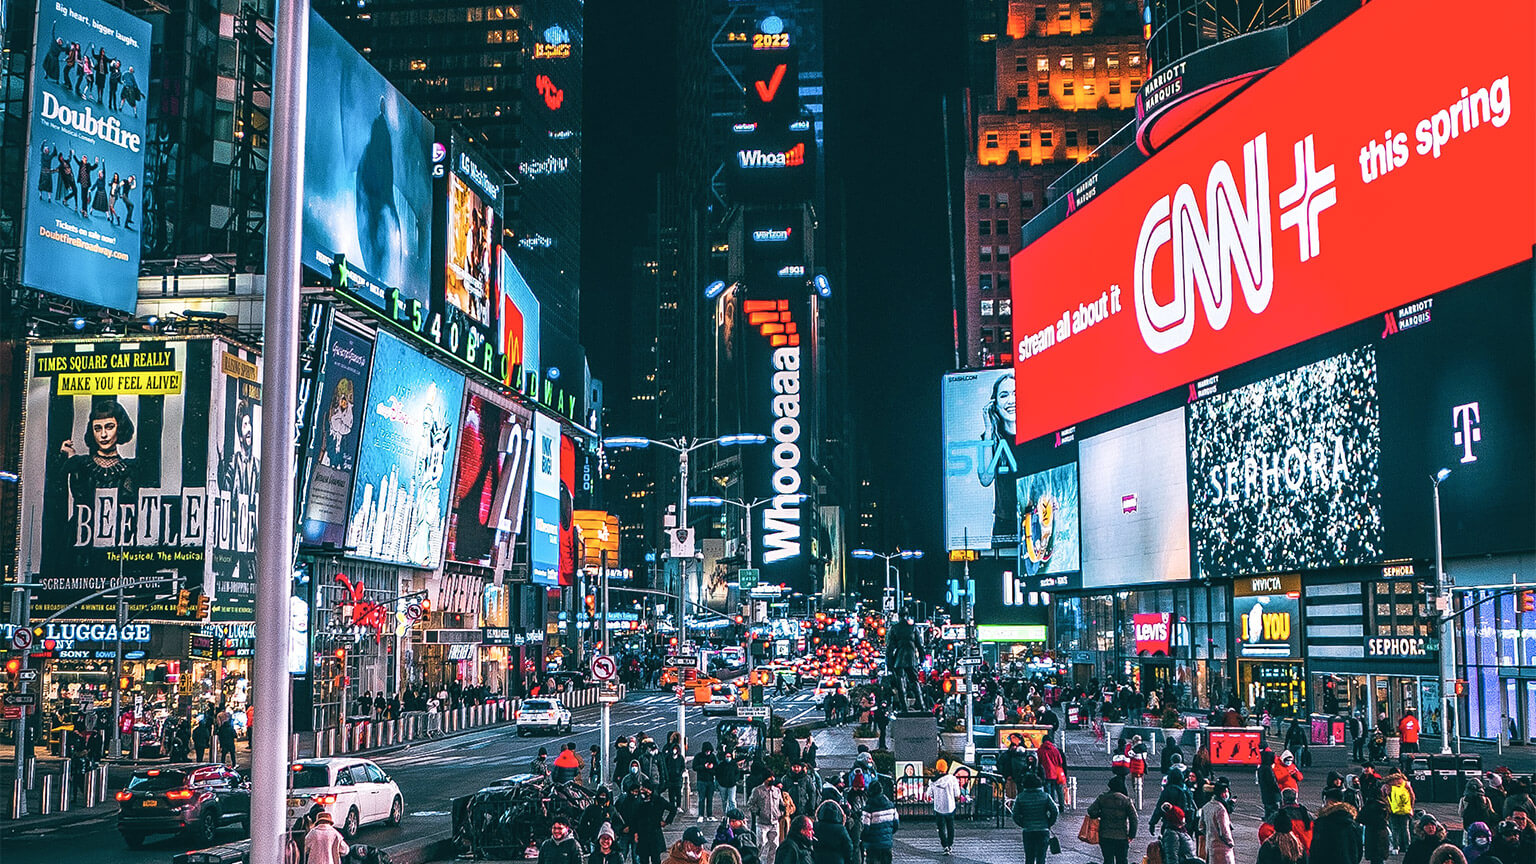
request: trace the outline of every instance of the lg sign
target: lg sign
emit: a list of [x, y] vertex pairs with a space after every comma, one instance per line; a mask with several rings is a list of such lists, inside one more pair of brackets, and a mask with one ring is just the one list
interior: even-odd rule
[[[1360, 62], [1391, 64], [1394, 39], [1412, 40], [1436, 6], [1427, 0], [1367, 4], [1117, 183], [1105, 189], [1012, 258], [1016, 376], [1060, 385], [1019, 415], [1016, 441], [1023, 443], [1157, 393], [1180, 389], [1224, 369], [1395, 308], [1531, 257], [1536, 221], [1526, 203], [1536, 180], [1529, 154], [1536, 148], [1536, 78], [1530, 67], [1536, 7], [1518, 3], [1517, 20], [1493, 33], [1446, 32], [1440, 61], [1407, 87], [1388, 89], [1366, 102], [1350, 101], [1329, 84], [1337, 69]], [[1386, 175], [1372, 154], [1383, 148], [1383, 130], [1413, 130], [1422, 147], [1393, 146], [1392, 171]], [[1443, 189], [1457, 189], [1457, 213], [1478, 213], [1476, 220], [1422, 208]], [[1298, 93], [1325, 94], [1318, 111], [1287, 111]], [[1386, 254], [1393, 250], [1425, 250], [1423, 254]]]

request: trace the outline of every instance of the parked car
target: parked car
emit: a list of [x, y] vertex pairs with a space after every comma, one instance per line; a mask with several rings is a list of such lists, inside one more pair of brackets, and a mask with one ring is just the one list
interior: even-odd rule
[[539, 698], [524, 699], [514, 714], [515, 731], [518, 736], [524, 736], [528, 731], [541, 730], [570, 733], [572, 727], [571, 714], [557, 698]]
[[331, 815], [341, 832], [350, 840], [362, 826], [375, 823], [398, 825], [404, 815], [403, 796], [397, 784], [376, 764], [366, 759], [340, 757], [302, 760], [291, 765], [289, 796], [287, 800], [287, 820], [290, 825], [318, 803]]
[[127, 787], [115, 795], [119, 803], [118, 828], [129, 848], [140, 848], [148, 834], [183, 834], [204, 845], [212, 844], [219, 828], [228, 825], [239, 825], [243, 834], [249, 832], [250, 790], [248, 781], [235, 769], [219, 764], [184, 764], [157, 768], [141, 768], [134, 772]]

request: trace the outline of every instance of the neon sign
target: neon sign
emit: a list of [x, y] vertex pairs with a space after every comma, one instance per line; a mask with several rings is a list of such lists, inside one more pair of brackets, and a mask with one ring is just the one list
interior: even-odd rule
[[535, 78], [535, 86], [538, 93], [542, 96], [547, 107], [550, 111], [558, 110], [563, 103], [564, 91], [556, 86], [548, 75], [540, 74]]
[[364, 580], [360, 579], [354, 584], [345, 574], [337, 574], [336, 579], [344, 588], [346, 592], [340, 607], [346, 616], [346, 609], [350, 608], [350, 623], [353, 626], [373, 629], [375, 641], [380, 641], [387, 619], [385, 607], [375, 602], [364, 599]]
[[780, 229], [762, 229], [754, 230], [752, 234], [753, 241], [758, 242], [784, 242], [790, 240], [792, 233], [792, 228], [788, 227]]
[[764, 151], [760, 149], [740, 150], [737, 155], [740, 167], [744, 169], [797, 167], [804, 164], [806, 145], [802, 142], [783, 152]]
[[773, 449], [772, 504], [763, 511], [763, 562], [773, 563], [800, 556], [801, 478], [800, 422], [800, 339], [786, 299], [745, 301], [743, 308], [750, 326], [756, 326], [773, 349], [772, 358], [773, 373], [770, 379]]

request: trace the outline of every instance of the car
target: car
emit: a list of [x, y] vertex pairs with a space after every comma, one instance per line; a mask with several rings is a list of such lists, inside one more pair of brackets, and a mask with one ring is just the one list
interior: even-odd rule
[[814, 692], [815, 698], [820, 699], [824, 698], [830, 693], [832, 693], [844, 687], [843, 680], [834, 676], [828, 676], [822, 678]]
[[365, 759], [344, 757], [299, 760], [291, 764], [287, 808], [287, 824], [292, 824], [316, 805], [323, 807], [343, 834], [350, 840], [362, 826], [375, 823], [398, 825], [403, 818], [404, 808], [403, 796], [397, 784], [377, 764]]
[[735, 687], [728, 684], [720, 684], [712, 687], [710, 700], [702, 706], [702, 712], [706, 715], [736, 715], [739, 702], [739, 697]]
[[572, 729], [572, 720], [570, 711], [564, 707], [559, 699], [538, 697], [524, 700], [514, 713], [515, 731], [520, 737], [533, 730], [547, 730], [557, 733], [564, 732], [569, 733]]
[[211, 845], [219, 828], [229, 825], [239, 825], [243, 833], [249, 833], [250, 789], [248, 781], [235, 769], [216, 763], [192, 763], [135, 770], [127, 786], [115, 795], [120, 807], [116, 826], [129, 848], [140, 849], [146, 836], [153, 834], [182, 834], [204, 845]]

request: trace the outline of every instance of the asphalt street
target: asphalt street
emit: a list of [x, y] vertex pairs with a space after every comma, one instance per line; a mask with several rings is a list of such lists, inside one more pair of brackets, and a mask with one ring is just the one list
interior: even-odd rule
[[[448, 831], [451, 827], [450, 799], [474, 792], [494, 780], [526, 770], [542, 745], [555, 754], [564, 741], [573, 741], [584, 756], [590, 745], [598, 743], [600, 711], [595, 707], [577, 710], [573, 735], [517, 737], [509, 725], [421, 743], [372, 758], [399, 784], [406, 802], [406, 815], [400, 827], [366, 827], [359, 832], [358, 843], [387, 846]], [[185, 839], [156, 835], [139, 850], [128, 850], [116, 829], [115, 814], [88, 816], [63, 828], [17, 833], [0, 841], [0, 860], [10, 864], [166, 864], [174, 854], [192, 848]], [[643, 691], [614, 706], [611, 719], [613, 735], [647, 733], [661, 742], [675, 726], [677, 699], [669, 692]], [[789, 724], [821, 716], [809, 688], [794, 696], [772, 701]], [[696, 741], [701, 732], [713, 741], [717, 718], [705, 718], [699, 708], [689, 705], [686, 715], [690, 737]], [[218, 842], [232, 842], [243, 836], [237, 827], [222, 828]], [[610, 749], [604, 744], [605, 759]]]

